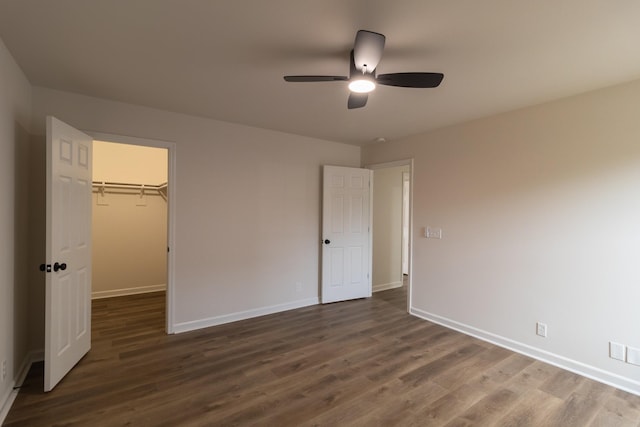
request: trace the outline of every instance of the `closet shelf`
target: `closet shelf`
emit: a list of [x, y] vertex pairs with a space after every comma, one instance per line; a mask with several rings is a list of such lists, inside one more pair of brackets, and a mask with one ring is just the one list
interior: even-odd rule
[[117, 190], [124, 191], [134, 191], [138, 193], [142, 196], [147, 192], [156, 192], [166, 200], [168, 183], [154, 184], [142, 184], [124, 183], [100, 181], [92, 181], [93, 190], [103, 195], [110, 190], [113, 192], [117, 192]]
[[114, 182], [92, 181], [93, 187], [102, 188], [127, 189], [140, 190], [140, 189], [161, 190], [167, 188], [167, 182], [155, 185], [153, 184], [143, 184], [121, 183]]

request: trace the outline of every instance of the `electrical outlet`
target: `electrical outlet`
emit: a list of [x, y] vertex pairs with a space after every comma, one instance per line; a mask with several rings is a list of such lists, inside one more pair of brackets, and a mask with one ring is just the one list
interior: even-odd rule
[[543, 323], [539, 322], [537, 322], [536, 325], [536, 334], [539, 336], [543, 337], [547, 337], [547, 325]]
[[617, 360], [624, 361], [625, 359], [625, 346], [622, 344], [614, 342], [610, 342], [609, 345], [609, 354], [610, 358]]
[[1, 366], [1, 374], [2, 382], [4, 382], [6, 378], [6, 360], [3, 360]]

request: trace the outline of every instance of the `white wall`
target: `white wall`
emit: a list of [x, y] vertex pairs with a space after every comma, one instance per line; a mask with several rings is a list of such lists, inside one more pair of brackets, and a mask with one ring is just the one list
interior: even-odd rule
[[93, 167], [92, 176], [94, 181], [159, 185], [167, 182], [168, 166], [168, 149], [117, 143], [96, 140], [93, 144]]
[[[176, 200], [175, 283], [175, 330], [186, 330], [264, 313], [317, 303], [319, 291], [319, 270], [321, 164], [360, 166], [360, 151], [358, 147], [173, 113], [40, 88], [34, 88], [34, 130], [42, 134], [45, 115], [50, 114], [82, 130], [176, 142]], [[302, 283], [301, 291], [296, 291], [296, 282]]]
[[[104, 188], [103, 193], [94, 186], [92, 217], [92, 296], [96, 298], [126, 295], [165, 290], [167, 281], [167, 202], [157, 191], [147, 190], [142, 197], [138, 191]], [[167, 149], [94, 141], [93, 148], [93, 181], [153, 185], [159, 185], [167, 182], [168, 162]]]
[[8, 409], [8, 404], [12, 389], [28, 355], [28, 327], [29, 269], [36, 268], [28, 263], [28, 244], [29, 238], [28, 215], [29, 183], [28, 164], [30, 148], [29, 129], [31, 110], [31, 86], [0, 39], [0, 255], [0, 327], [0, 366], [6, 363], [6, 376], [3, 380], [0, 375], [0, 424]]
[[[413, 313], [497, 342], [640, 393], [640, 367], [608, 358], [609, 340], [640, 348], [640, 272], [639, 265], [640, 243], [640, 81], [459, 125], [385, 145], [374, 145], [363, 150], [363, 163], [368, 164], [414, 157]], [[443, 228], [443, 240], [426, 239], [419, 234], [426, 225]], [[536, 320], [548, 324], [548, 338], [541, 338], [535, 334]]]
[[402, 286], [402, 250], [402, 224], [403, 172], [409, 172], [409, 166], [400, 166], [374, 170], [373, 201], [373, 274], [372, 289], [376, 291]]

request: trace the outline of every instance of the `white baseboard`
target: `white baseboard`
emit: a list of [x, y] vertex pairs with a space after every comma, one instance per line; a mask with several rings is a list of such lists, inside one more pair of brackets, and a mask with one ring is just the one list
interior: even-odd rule
[[10, 383], [8, 388], [0, 401], [0, 425], [3, 424], [15, 399], [17, 396], [19, 391], [18, 387], [23, 383], [33, 363], [43, 360], [44, 356], [43, 351], [33, 351], [28, 353], [20, 366], [19, 372], [16, 378]]
[[173, 329], [174, 333], [181, 333], [204, 328], [256, 317], [285, 311], [319, 304], [319, 298], [315, 297], [291, 302], [244, 311], [192, 321], [174, 324]]
[[630, 393], [640, 396], [640, 382], [608, 371], [592, 366], [513, 340], [437, 315], [412, 307], [411, 306], [410, 313], [421, 318], [457, 331], [508, 349], [591, 379], [617, 388]]
[[376, 284], [372, 286], [372, 292], [377, 292], [396, 288], [400, 287], [403, 285], [402, 281], [397, 281], [399, 282], [394, 282], [383, 284]]
[[94, 299], [108, 298], [113, 297], [130, 295], [146, 293], [162, 291], [165, 291], [167, 287], [166, 284], [158, 284], [160, 285], [155, 285], [135, 287], [104, 291], [96, 291], [92, 292], [91, 298]]

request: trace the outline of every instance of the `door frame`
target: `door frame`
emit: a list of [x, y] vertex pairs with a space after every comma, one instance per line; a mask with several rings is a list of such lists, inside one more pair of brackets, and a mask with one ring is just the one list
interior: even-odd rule
[[[402, 274], [405, 275], [405, 264], [407, 277], [409, 272], [409, 264], [408, 260], [409, 254], [409, 238], [410, 234], [409, 230], [410, 226], [409, 221], [409, 204], [410, 200], [409, 193], [411, 189], [411, 180], [409, 172], [402, 172], [402, 179], [402, 234], [401, 239], [402, 243], [401, 254], [401, 266]], [[405, 183], [408, 187], [408, 190], [405, 195]], [[405, 228], [406, 230], [406, 237], [405, 234]]]
[[[363, 167], [373, 170], [375, 170], [403, 166], [409, 166], [409, 218], [408, 259], [408, 268], [409, 274], [407, 286], [407, 312], [411, 312], [412, 302], [412, 297], [413, 265], [413, 207], [414, 175], [414, 158], [409, 158], [396, 161], [380, 163], [368, 164]], [[372, 229], [372, 234], [376, 231]]]
[[168, 153], [168, 171], [167, 182], [168, 186], [167, 199], [167, 244], [168, 248], [167, 259], [167, 273], [166, 306], [166, 320], [165, 329], [167, 334], [174, 334], [174, 306], [175, 282], [174, 278], [175, 262], [175, 236], [176, 208], [175, 204], [176, 196], [176, 160], [175, 156], [176, 146], [174, 142], [127, 136], [98, 132], [88, 131], [83, 131], [96, 140], [130, 145], [134, 145], [167, 149]]

